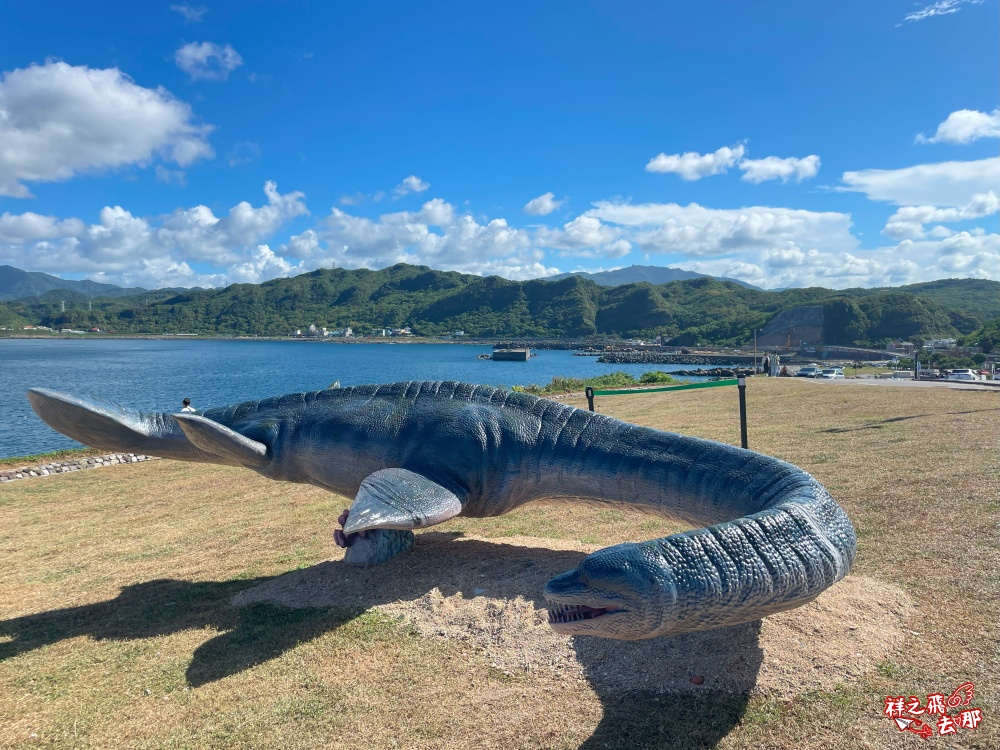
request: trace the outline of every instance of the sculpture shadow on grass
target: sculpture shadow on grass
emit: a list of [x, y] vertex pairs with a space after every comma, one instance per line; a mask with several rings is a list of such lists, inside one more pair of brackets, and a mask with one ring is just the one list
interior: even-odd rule
[[[892, 418], [888, 418], [867, 424], [859, 427], [843, 428], [828, 428], [819, 432], [835, 434], [874, 429], [881, 429], [890, 424], [916, 419], [933, 418], [937, 416], [929, 413], [901, 416]], [[946, 415], [953, 416], [957, 416], [973, 414], [996, 411], [1000, 411], [1000, 409], [979, 409], [959, 412], [945, 412]]]
[[607, 748], [698, 750], [715, 747], [741, 720], [746, 710], [749, 692], [754, 686], [763, 656], [758, 640], [761, 624], [757, 621], [723, 629], [637, 642], [614, 642], [609, 646], [603, 639], [587, 638], [574, 639], [575, 654], [603, 705], [603, 718], [580, 750], [603, 750]]
[[890, 424], [906, 421], [913, 419], [920, 419], [935, 416], [931, 414], [917, 414], [884, 419], [876, 422], [872, 422], [859, 427], [853, 427], [829, 428], [821, 430], [819, 432], [834, 434], [844, 433], [875, 429], [883, 429]]
[[150, 638], [206, 627], [231, 632], [259, 633], [265, 621], [268, 639], [262, 639], [260, 648], [272, 652], [268, 657], [260, 649], [257, 663], [272, 658], [301, 640], [285, 643], [277, 651], [272, 639], [283, 632], [297, 633], [308, 620], [318, 621], [317, 614], [271, 607], [269, 613], [259, 606], [244, 612], [229, 607], [229, 600], [240, 591], [270, 579], [260, 578], [244, 580], [195, 582], [170, 579], [159, 579], [124, 587], [115, 599], [14, 618], [0, 622], [0, 636], [9, 639], [0, 643], [0, 661], [67, 639], [84, 636], [99, 640], [123, 641]]
[[[98, 640], [134, 640], [208, 627], [223, 631], [196, 648], [186, 674], [189, 685], [200, 686], [249, 669], [341, 626], [375, 605], [415, 601], [437, 588], [445, 598], [460, 592], [463, 597], [513, 600], [520, 596], [540, 609], [545, 607], [541, 592], [546, 580], [577, 565], [585, 553], [456, 538], [455, 534], [423, 533], [412, 552], [380, 567], [355, 568], [334, 560], [274, 577], [214, 582], [156, 580], [128, 586], [108, 601], [0, 621], [0, 660], [82, 634]], [[603, 706], [603, 717], [583, 748], [712, 747], [741, 720], [763, 655], [758, 643], [759, 622], [714, 631], [636, 642], [591, 638], [571, 639], [574, 655]], [[695, 687], [689, 679], [696, 674], [705, 682]]]

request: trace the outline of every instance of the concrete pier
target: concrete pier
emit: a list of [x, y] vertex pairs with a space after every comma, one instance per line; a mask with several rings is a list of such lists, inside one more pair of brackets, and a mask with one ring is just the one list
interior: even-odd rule
[[530, 356], [530, 349], [498, 349], [493, 351], [492, 359], [498, 361], [528, 361]]

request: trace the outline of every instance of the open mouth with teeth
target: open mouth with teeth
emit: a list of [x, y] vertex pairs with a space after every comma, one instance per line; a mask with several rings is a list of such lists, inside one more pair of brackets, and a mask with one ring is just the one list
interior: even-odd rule
[[552, 602], [548, 608], [548, 624], [561, 624], [593, 619], [609, 614], [624, 611], [610, 607], [591, 607], [586, 605]]

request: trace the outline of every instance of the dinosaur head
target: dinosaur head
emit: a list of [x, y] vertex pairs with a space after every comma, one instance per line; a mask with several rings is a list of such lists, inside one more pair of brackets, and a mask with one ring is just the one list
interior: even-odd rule
[[658, 636], [668, 621], [677, 597], [670, 571], [652, 545], [627, 543], [598, 551], [586, 557], [579, 566], [550, 580], [543, 591], [549, 611], [549, 624], [558, 633], [569, 635], [589, 635], [628, 640], [636, 640]]

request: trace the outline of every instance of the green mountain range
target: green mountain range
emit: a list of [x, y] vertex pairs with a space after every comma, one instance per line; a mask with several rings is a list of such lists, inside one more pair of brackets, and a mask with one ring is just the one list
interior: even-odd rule
[[39, 295], [51, 290], [69, 290], [95, 297], [113, 297], [134, 295], [148, 291], [142, 288], [123, 288], [115, 285], [85, 280], [66, 280], [46, 273], [24, 271], [9, 265], [0, 265], [0, 300], [11, 300]]
[[773, 320], [796, 320], [796, 311], [806, 311], [813, 333], [807, 339], [829, 344], [876, 345], [895, 338], [959, 336], [972, 334], [1000, 315], [1000, 281], [953, 279], [893, 288], [834, 290], [815, 288], [763, 291], [708, 277], [659, 284], [637, 283], [606, 287], [574, 275], [554, 282], [540, 279], [521, 282], [433, 270], [427, 267], [400, 264], [380, 270], [323, 269], [291, 278], [276, 279], [260, 284], [235, 284], [223, 289], [176, 291], [158, 290], [130, 296], [91, 299], [67, 290], [51, 291], [41, 296], [7, 302], [8, 313], [34, 323], [56, 328], [99, 329], [123, 333], [184, 333], [279, 336], [314, 325], [335, 330], [351, 326], [356, 334], [367, 334], [373, 329], [410, 327], [416, 335], [441, 335], [463, 330], [469, 336], [500, 338], [663, 336], [678, 345], [743, 345]]

